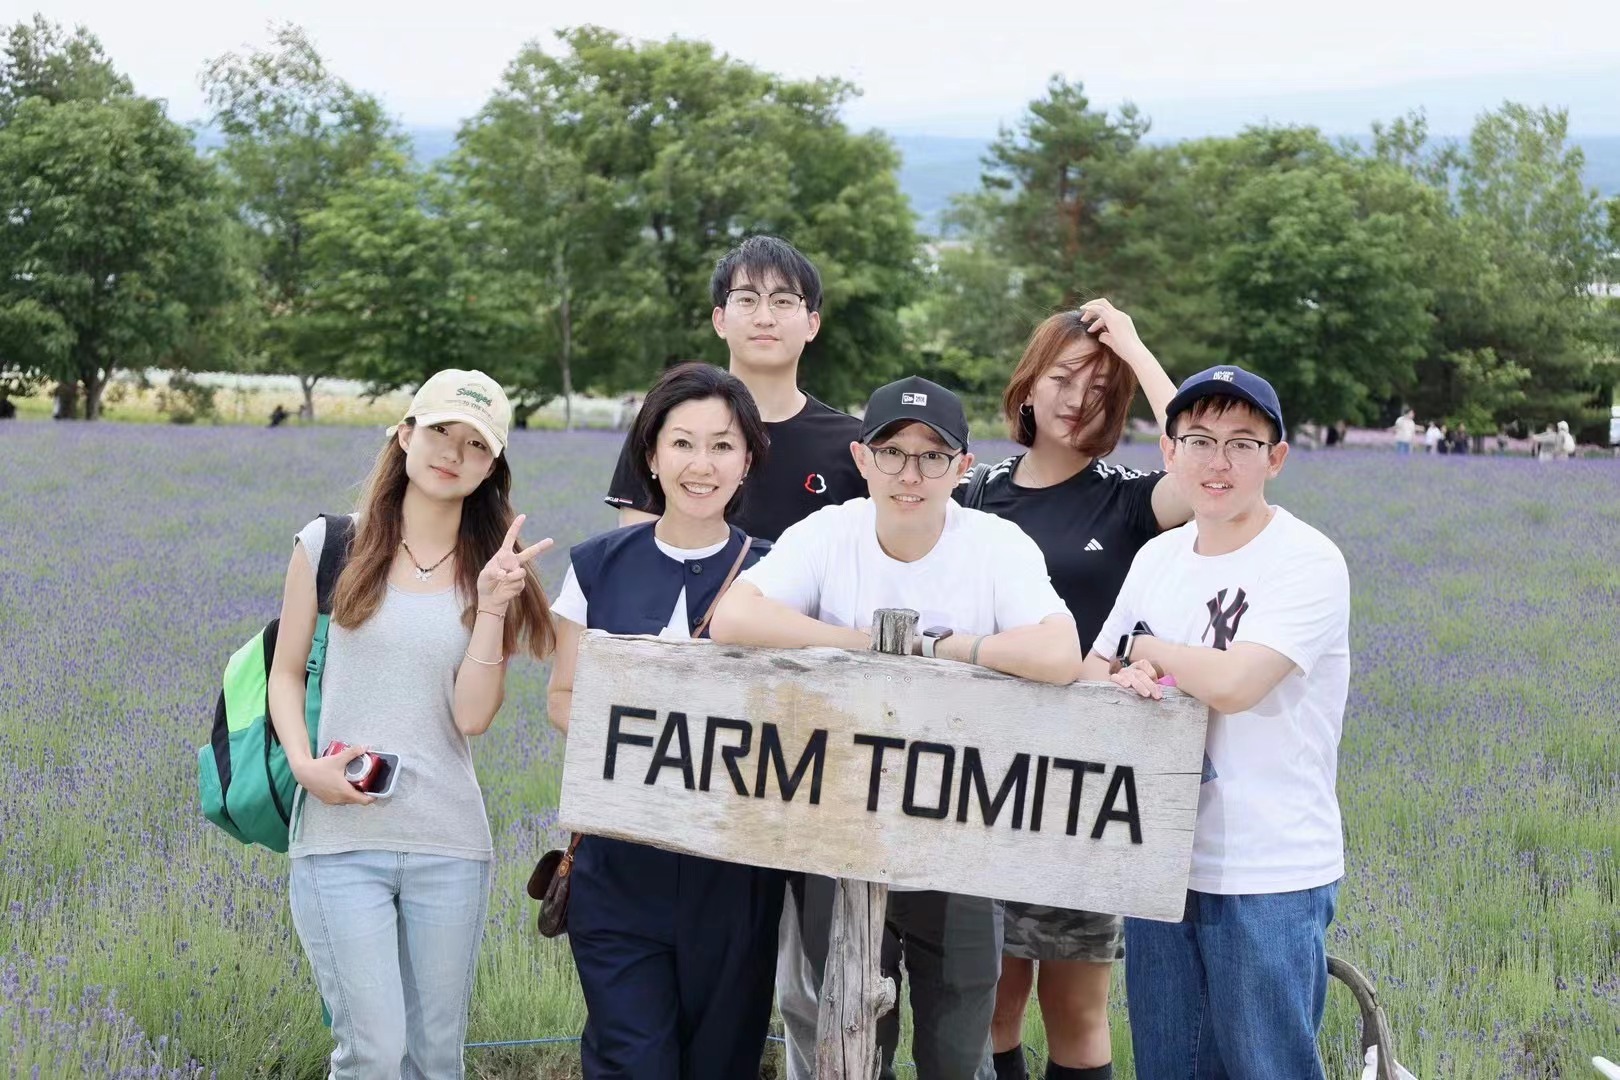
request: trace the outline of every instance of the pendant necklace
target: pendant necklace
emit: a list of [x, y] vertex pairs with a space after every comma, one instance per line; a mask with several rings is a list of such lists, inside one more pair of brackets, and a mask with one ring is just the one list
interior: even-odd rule
[[418, 581], [426, 582], [431, 580], [433, 574], [454, 552], [454, 547], [430, 567], [424, 567], [417, 563], [408, 545], [402, 540], [401, 545], [415, 568], [415, 576]]

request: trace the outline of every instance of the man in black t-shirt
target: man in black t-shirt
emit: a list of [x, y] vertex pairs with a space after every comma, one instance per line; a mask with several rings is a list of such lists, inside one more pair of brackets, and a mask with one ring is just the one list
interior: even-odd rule
[[[822, 507], [865, 496], [868, 490], [848, 450], [860, 437], [860, 421], [814, 399], [797, 386], [798, 366], [805, 346], [820, 331], [821, 282], [815, 266], [793, 246], [775, 237], [755, 236], [728, 252], [718, 263], [711, 281], [713, 327], [729, 349], [729, 370], [745, 384], [756, 401], [770, 438], [770, 454], [745, 480], [740, 511], [729, 519], [752, 536], [775, 541], [784, 530]], [[605, 502], [618, 508], [620, 526], [650, 519], [647, 496], [627, 457], [628, 441], [621, 453]]]
[[[747, 386], [758, 406], [770, 440], [770, 452], [744, 481], [741, 508], [727, 519], [750, 535], [775, 542], [785, 530], [821, 508], [868, 495], [867, 486], [850, 453], [850, 444], [861, 440], [861, 421], [812, 398], [796, 384], [799, 364], [805, 345], [819, 333], [822, 286], [814, 264], [785, 240], [755, 235], [731, 250], [718, 262], [711, 280], [713, 328], [729, 350], [729, 370]], [[825, 943], [832, 902], [830, 879], [795, 876], [784, 917], [777, 997], [785, 1021], [789, 1080], [808, 1080], [812, 1076], [817, 1002], [813, 960], [805, 954], [803, 940]], [[646, 493], [629, 460], [627, 438], [604, 501], [618, 508], [620, 526], [651, 519]], [[893, 1076], [892, 1058], [899, 1036], [897, 1011], [891, 1010], [880, 1024], [887, 1078]], [[899, 980], [897, 939], [885, 933], [883, 962], [886, 973]]]

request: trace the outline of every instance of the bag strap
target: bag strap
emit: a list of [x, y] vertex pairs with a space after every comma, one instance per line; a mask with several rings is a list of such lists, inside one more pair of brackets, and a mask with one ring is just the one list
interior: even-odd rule
[[753, 539], [745, 533], [741, 549], [716, 595], [702, 619], [692, 634], [693, 639], [702, 637], [714, 615], [719, 603], [740, 571], [753, 543]]
[[326, 527], [326, 536], [318, 563], [316, 586], [318, 609], [318, 614], [330, 614], [337, 579], [347, 562], [354, 529], [353, 519], [348, 515], [322, 514]]
[[975, 466], [970, 476], [966, 491], [962, 500], [962, 505], [967, 508], [974, 509], [981, 509], [985, 489], [993, 466], [987, 463], [982, 463]]

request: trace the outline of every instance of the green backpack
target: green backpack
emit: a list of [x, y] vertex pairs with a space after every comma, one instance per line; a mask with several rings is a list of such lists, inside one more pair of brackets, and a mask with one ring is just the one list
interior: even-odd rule
[[[297, 785], [269, 716], [267, 692], [280, 619], [274, 619], [232, 656], [225, 669], [209, 742], [197, 751], [199, 792], [205, 817], [244, 844], [256, 843], [277, 852], [286, 852]], [[306, 669], [305, 717], [312, 755], [318, 734], [322, 683], [334, 586], [346, 561], [354, 524], [349, 515], [324, 515], [326, 535], [319, 561], [316, 583], [318, 614]]]

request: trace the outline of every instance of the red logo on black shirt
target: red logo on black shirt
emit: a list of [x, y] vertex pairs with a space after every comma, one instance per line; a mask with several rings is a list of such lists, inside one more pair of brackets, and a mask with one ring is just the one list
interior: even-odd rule
[[827, 489], [827, 483], [826, 479], [822, 474], [816, 473], [811, 473], [806, 478], [804, 485], [805, 490], [810, 493], [819, 495], [825, 493]]

